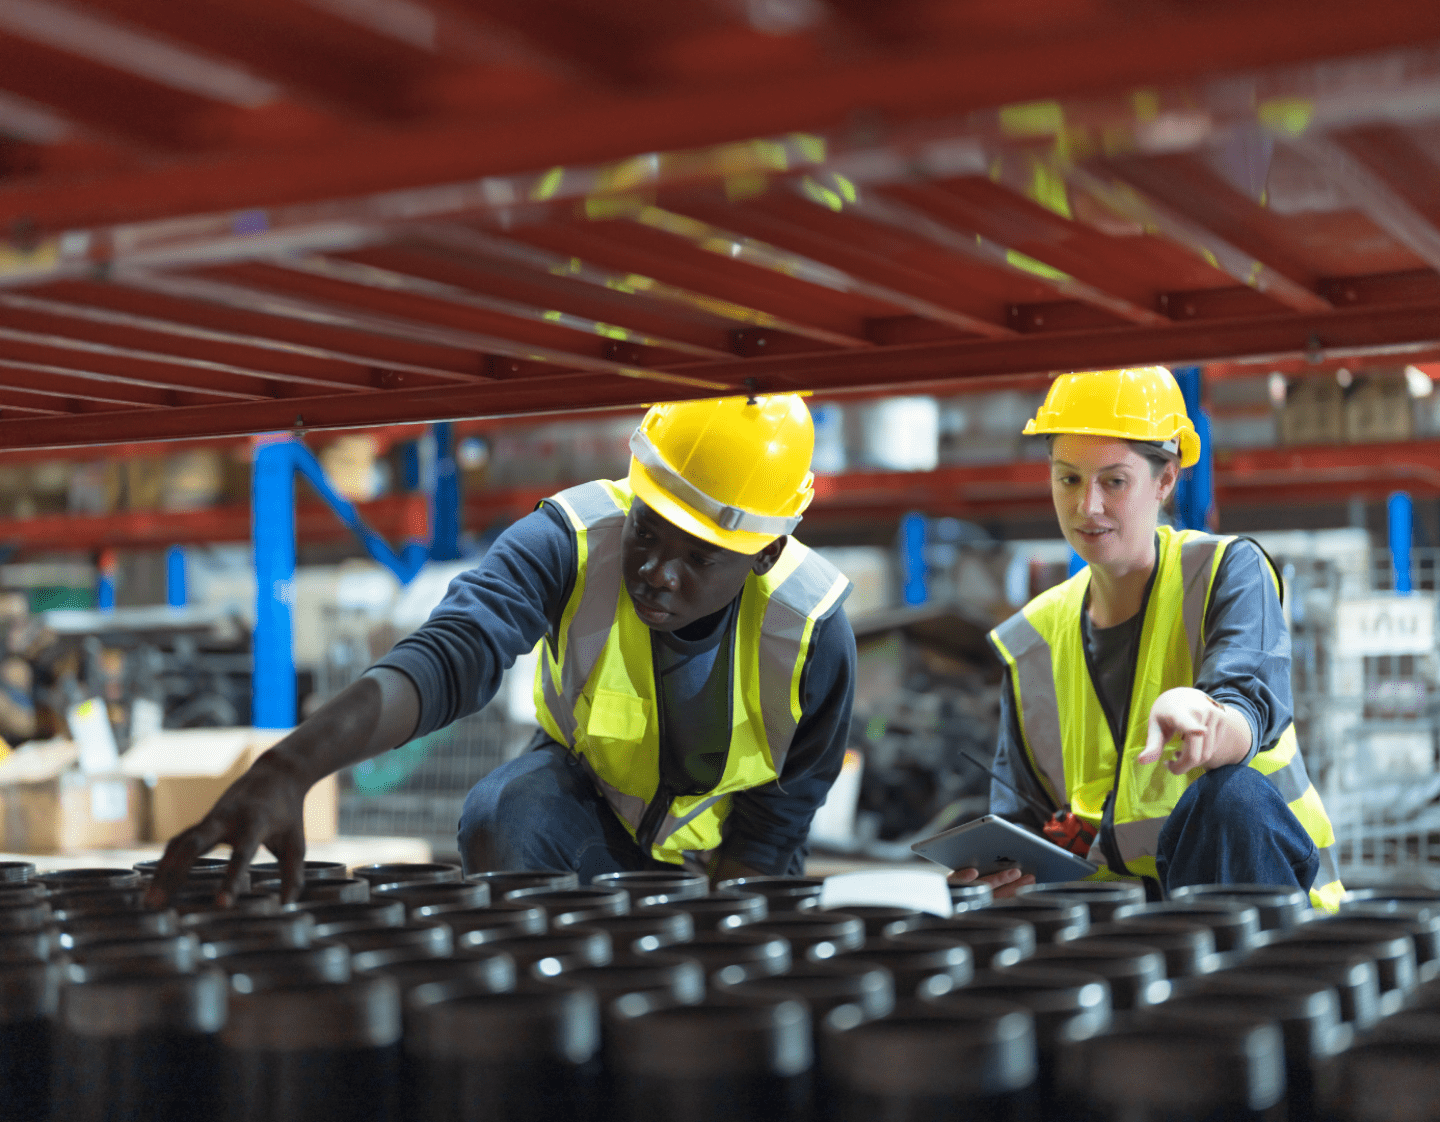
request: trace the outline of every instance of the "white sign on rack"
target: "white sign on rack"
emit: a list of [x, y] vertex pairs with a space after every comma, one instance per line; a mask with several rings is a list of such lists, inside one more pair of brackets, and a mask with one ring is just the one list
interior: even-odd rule
[[1336, 627], [1337, 635], [1336, 655], [1344, 657], [1415, 654], [1429, 654], [1435, 649], [1436, 598], [1430, 594], [1390, 594], [1343, 601], [1338, 606]]

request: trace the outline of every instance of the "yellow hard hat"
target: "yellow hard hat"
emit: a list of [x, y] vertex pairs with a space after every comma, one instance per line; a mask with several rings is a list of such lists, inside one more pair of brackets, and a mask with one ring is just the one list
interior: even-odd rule
[[752, 397], [733, 397], [668, 403], [651, 407], [632, 437], [629, 482], [636, 495], [664, 519], [696, 537], [734, 552], [752, 554], [795, 529], [813, 498], [813, 474], [810, 470], [814, 441], [813, 421], [801, 396], [791, 394]]
[[1181, 467], [1190, 467], [1199, 461], [1201, 443], [1187, 412], [1182, 392], [1170, 370], [1160, 366], [1147, 366], [1066, 374], [1056, 377], [1042, 406], [1024, 428], [1024, 435], [1057, 434], [1095, 435], [1157, 443], [1178, 454]]

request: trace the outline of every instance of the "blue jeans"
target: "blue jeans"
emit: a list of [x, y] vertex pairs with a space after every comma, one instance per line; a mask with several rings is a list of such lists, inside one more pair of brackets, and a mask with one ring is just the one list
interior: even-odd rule
[[605, 872], [678, 868], [656, 861], [643, 853], [573, 755], [551, 740], [492, 771], [474, 786], [466, 799], [458, 828], [458, 846], [466, 873], [501, 870], [536, 869], [576, 872], [582, 884]]
[[1319, 869], [1319, 853], [1314, 843], [1274, 786], [1254, 768], [1242, 765], [1228, 765], [1209, 771], [1189, 786], [1176, 805], [1160, 835], [1156, 859], [1160, 880], [1167, 895], [1178, 887], [1190, 885], [1251, 883], [1293, 886], [1309, 891]]

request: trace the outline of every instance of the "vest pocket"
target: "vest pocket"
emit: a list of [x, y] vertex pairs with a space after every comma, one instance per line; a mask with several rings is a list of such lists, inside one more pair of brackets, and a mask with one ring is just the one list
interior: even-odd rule
[[649, 724], [651, 703], [648, 699], [618, 691], [598, 689], [591, 700], [589, 717], [586, 723], [589, 736], [602, 739], [638, 743], [644, 739]]

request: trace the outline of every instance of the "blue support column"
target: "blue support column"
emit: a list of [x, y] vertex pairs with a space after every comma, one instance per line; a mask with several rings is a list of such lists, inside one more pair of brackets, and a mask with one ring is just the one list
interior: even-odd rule
[[431, 539], [429, 554], [433, 559], [445, 561], [459, 559], [459, 540], [461, 525], [461, 500], [458, 470], [456, 465], [453, 428], [451, 422], [440, 422], [431, 426], [435, 448], [434, 490], [431, 500]]
[[1182, 472], [1175, 492], [1175, 515], [1181, 529], [1210, 530], [1214, 515], [1214, 460], [1210, 418], [1202, 406], [1202, 386], [1201, 367], [1176, 368], [1173, 372], [1184, 396], [1188, 414], [1200, 439], [1201, 447], [1199, 463]]
[[900, 525], [900, 558], [903, 602], [908, 605], [919, 605], [929, 601], [926, 554], [927, 520], [923, 514], [909, 513], [902, 517]]
[[1411, 553], [1413, 520], [1413, 507], [1411, 496], [1405, 492], [1395, 492], [1390, 495], [1387, 503], [1389, 540], [1394, 576], [1394, 590], [1402, 594], [1412, 593]]
[[179, 546], [173, 546], [167, 551], [166, 562], [166, 576], [167, 602], [169, 606], [177, 608], [187, 606], [188, 594], [185, 549]]
[[296, 558], [293, 442], [288, 432], [257, 437], [252, 470], [252, 532], [257, 591], [253, 655], [253, 724], [259, 728], [284, 729], [296, 724], [297, 690], [293, 648], [292, 614]]
[[116, 604], [116, 558], [112, 550], [106, 549], [99, 554], [97, 562], [97, 575], [96, 606], [101, 611], [113, 611]]
[[1067, 568], [1067, 575], [1073, 577], [1082, 570], [1086, 568], [1088, 563], [1072, 548]]

